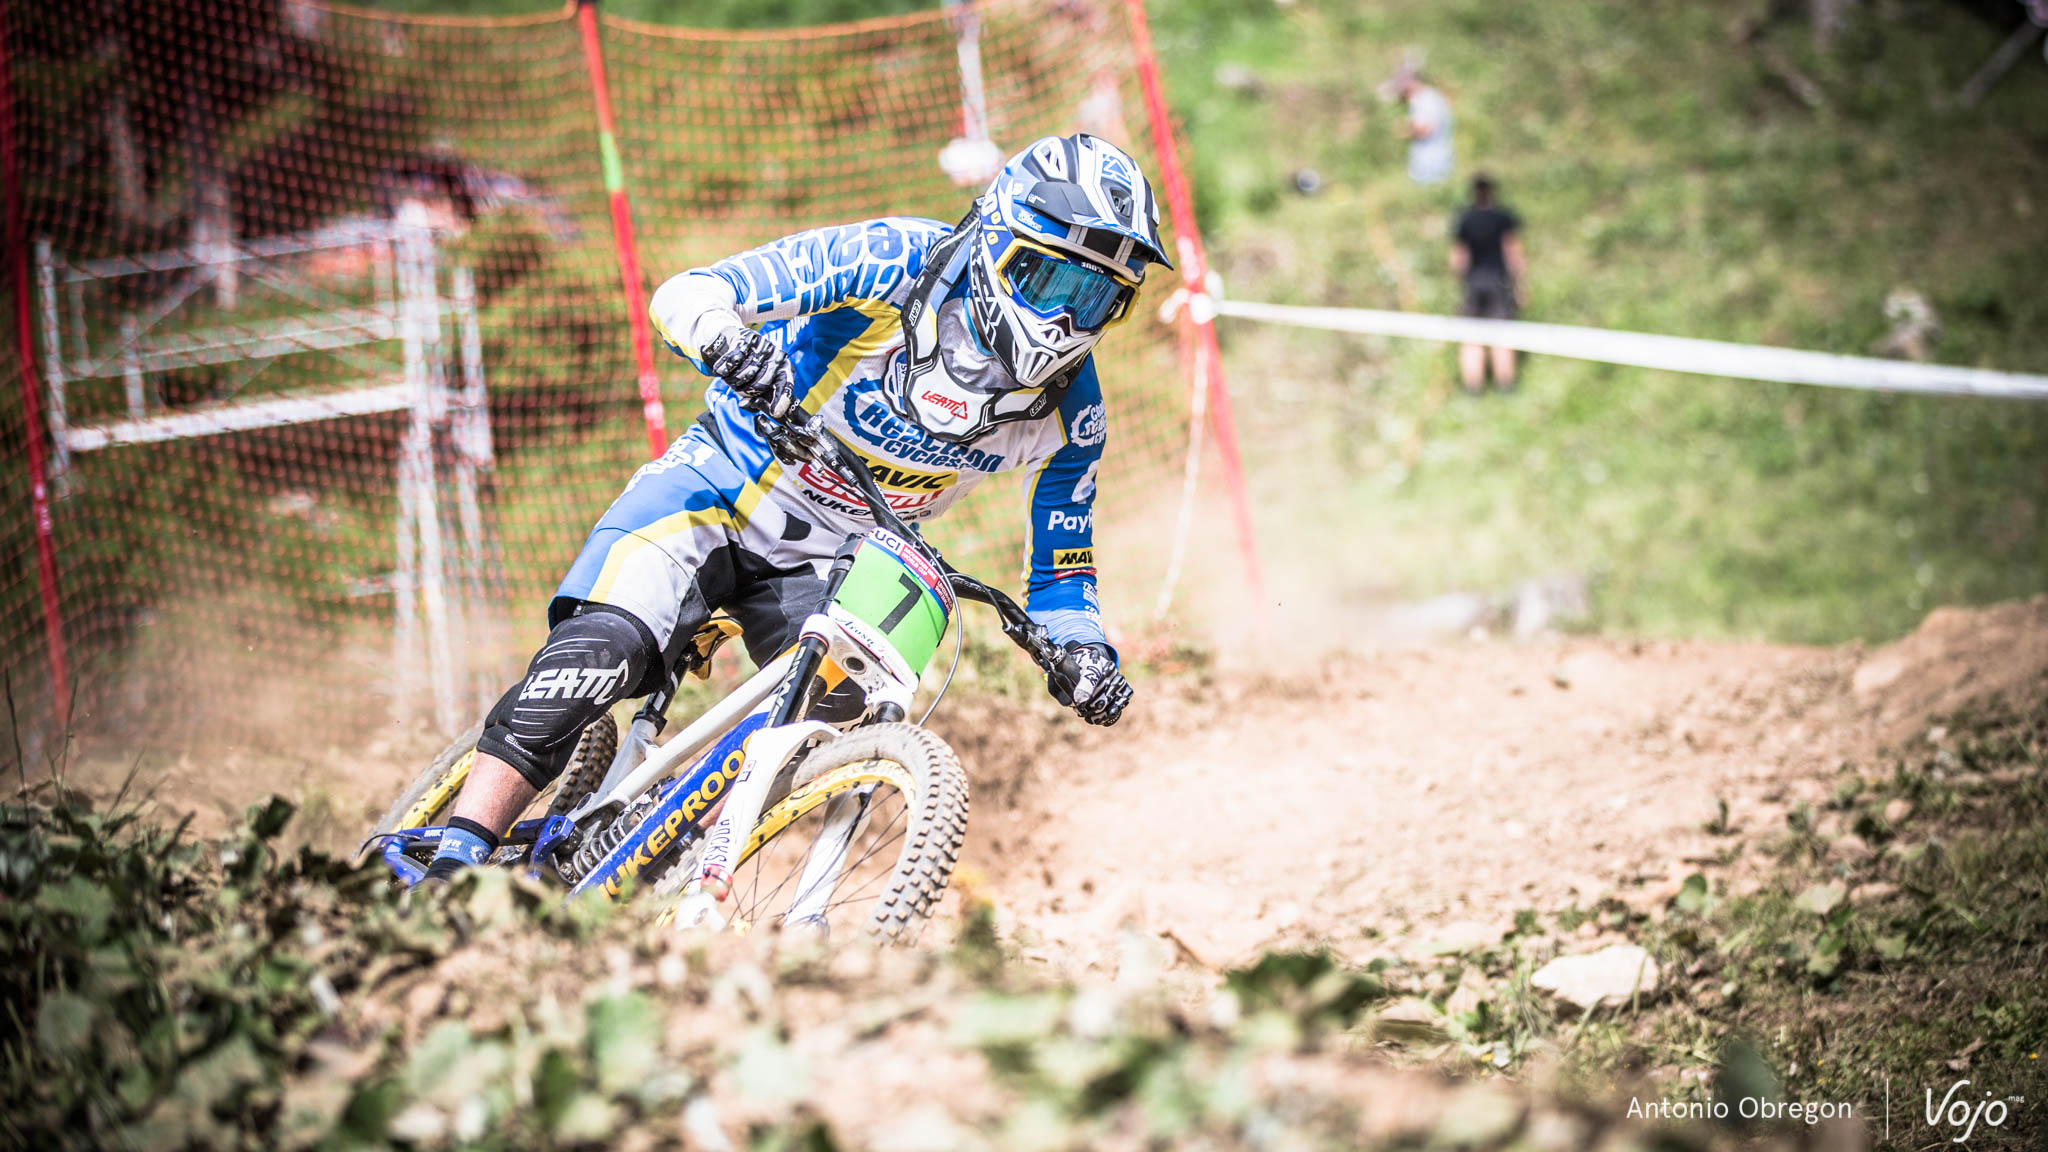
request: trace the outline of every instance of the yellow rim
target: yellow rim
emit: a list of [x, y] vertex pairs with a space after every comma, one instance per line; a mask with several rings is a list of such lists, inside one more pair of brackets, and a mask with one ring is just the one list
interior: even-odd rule
[[462, 755], [425, 794], [408, 809], [394, 830], [426, 827], [451, 800], [467, 778], [475, 756], [475, 749], [471, 748]]
[[[764, 812], [734, 865], [735, 873], [768, 841], [785, 830], [798, 819], [835, 797], [867, 784], [882, 783], [893, 787], [909, 801], [914, 792], [914, 780], [908, 769], [893, 760], [872, 759], [841, 766], [820, 776]], [[677, 907], [672, 904], [658, 914], [656, 923], [666, 925], [673, 921]], [[735, 930], [744, 931], [747, 923], [736, 918], [730, 924]]]
[[763, 814], [736, 864], [743, 864], [769, 839], [783, 831], [793, 822], [835, 796], [867, 783], [888, 783], [907, 798], [911, 796], [914, 785], [909, 771], [894, 761], [876, 759], [849, 764], [824, 774], [790, 795]]

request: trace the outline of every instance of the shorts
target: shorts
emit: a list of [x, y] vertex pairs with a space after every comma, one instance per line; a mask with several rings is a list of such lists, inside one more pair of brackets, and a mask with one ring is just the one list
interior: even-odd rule
[[551, 627], [586, 602], [620, 609], [644, 623], [661, 647], [665, 663], [672, 665], [681, 648], [715, 610], [724, 609], [740, 623], [749, 654], [762, 665], [793, 643], [804, 619], [820, 605], [831, 560], [844, 539], [783, 508], [726, 456], [710, 433], [700, 424], [675, 441], [661, 458], [642, 466], [598, 522], [557, 591], [548, 611]]
[[1492, 276], [1478, 276], [1466, 280], [1462, 314], [1468, 317], [1503, 319], [1516, 319], [1519, 313], [1511, 282]]

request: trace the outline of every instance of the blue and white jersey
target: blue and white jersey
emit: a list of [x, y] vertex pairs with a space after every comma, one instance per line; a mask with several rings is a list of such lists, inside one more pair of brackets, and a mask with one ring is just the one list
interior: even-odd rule
[[[735, 322], [757, 327], [780, 342], [794, 369], [796, 399], [858, 452], [899, 516], [912, 523], [939, 516], [990, 475], [1022, 471], [1029, 529], [1024, 580], [1027, 610], [1060, 641], [1102, 641], [1096, 596], [1092, 509], [1098, 467], [1107, 435], [1107, 413], [1092, 360], [1081, 368], [1056, 410], [1039, 419], [1003, 423], [969, 445], [938, 440], [896, 414], [883, 393], [883, 379], [905, 356], [899, 311], [931, 248], [951, 230], [936, 220], [894, 217], [797, 233], [672, 278], [656, 292], [650, 311], [666, 345], [707, 373], [700, 347]], [[724, 452], [766, 497], [831, 531], [812, 545], [831, 549], [839, 539], [872, 523], [855, 492], [809, 463], [791, 471], [775, 458], [733, 390], [715, 378], [707, 389], [708, 419]]]

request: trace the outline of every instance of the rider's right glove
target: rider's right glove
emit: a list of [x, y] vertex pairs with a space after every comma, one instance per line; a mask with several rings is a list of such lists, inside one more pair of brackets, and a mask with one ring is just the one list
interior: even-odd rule
[[1060, 704], [1070, 707], [1087, 723], [1103, 726], [1114, 725], [1132, 698], [1133, 689], [1120, 673], [1115, 652], [1105, 644], [1070, 641], [1047, 674], [1048, 690]]
[[787, 414], [793, 403], [793, 372], [785, 354], [775, 341], [756, 330], [742, 326], [719, 334], [706, 343], [702, 350], [702, 356], [712, 375], [726, 382], [739, 395], [743, 408], [779, 419]]

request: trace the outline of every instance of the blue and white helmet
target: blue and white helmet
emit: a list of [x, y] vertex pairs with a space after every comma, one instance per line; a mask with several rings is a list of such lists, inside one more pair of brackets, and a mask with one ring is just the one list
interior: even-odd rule
[[1114, 145], [1088, 134], [1041, 138], [1009, 160], [960, 227], [966, 251], [948, 252], [942, 264], [966, 264], [967, 292], [945, 305], [910, 309], [911, 367], [899, 397], [908, 416], [935, 436], [960, 442], [978, 437], [998, 423], [1044, 415], [1106, 329], [1128, 316], [1149, 264], [1171, 265], [1164, 255], [1153, 191], [1134, 160]]

